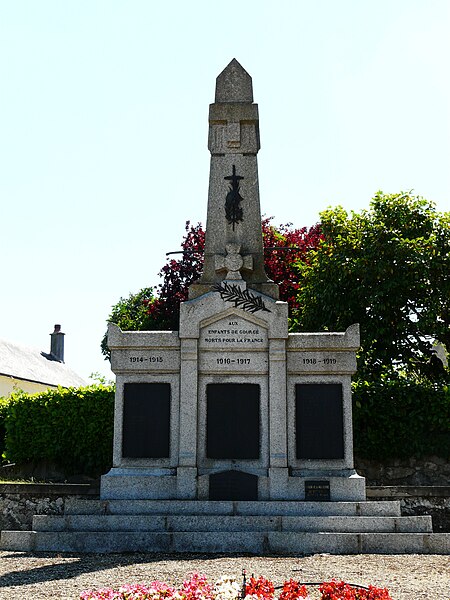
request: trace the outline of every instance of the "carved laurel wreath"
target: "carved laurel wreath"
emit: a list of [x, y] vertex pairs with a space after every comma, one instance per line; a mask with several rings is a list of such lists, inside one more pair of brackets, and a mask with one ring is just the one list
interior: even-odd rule
[[218, 292], [223, 300], [229, 302], [234, 302], [235, 307], [238, 307], [248, 312], [253, 313], [260, 311], [271, 312], [266, 306], [261, 297], [251, 294], [247, 289], [243, 290], [237, 285], [229, 284], [225, 281], [220, 284], [216, 284], [213, 289]]

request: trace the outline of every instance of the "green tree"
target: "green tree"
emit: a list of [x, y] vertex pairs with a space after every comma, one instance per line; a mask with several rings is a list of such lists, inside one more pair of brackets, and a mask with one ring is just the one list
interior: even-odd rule
[[299, 295], [299, 308], [294, 315], [292, 330], [297, 331], [332, 330], [341, 331], [356, 322], [360, 323], [362, 347], [358, 367], [360, 377], [374, 378], [383, 373], [397, 374], [403, 372], [409, 376], [444, 377], [448, 374], [440, 360], [435, 357], [433, 344], [438, 341], [450, 349], [450, 213], [438, 213], [432, 203], [410, 193], [388, 195], [378, 192], [373, 199], [369, 210], [348, 214], [341, 206], [321, 212], [323, 240], [308, 262], [301, 264], [303, 277]]
[[[123, 330], [141, 330], [152, 329], [153, 320], [148, 310], [149, 305], [155, 301], [153, 288], [149, 287], [141, 290], [135, 294], [131, 293], [127, 298], [121, 298], [112, 308], [108, 321], [115, 323]], [[105, 332], [101, 344], [101, 349], [105, 357], [109, 358], [109, 351], [107, 345], [107, 335]]]

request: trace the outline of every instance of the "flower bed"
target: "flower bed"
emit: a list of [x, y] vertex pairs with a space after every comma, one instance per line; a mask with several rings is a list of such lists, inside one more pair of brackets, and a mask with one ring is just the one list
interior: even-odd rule
[[335, 580], [318, 584], [313, 583], [303, 584], [292, 579], [285, 581], [283, 585], [276, 589], [271, 581], [262, 577], [256, 578], [252, 576], [246, 581], [245, 573], [242, 585], [232, 578], [224, 576], [213, 584], [209, 583], [204, 575], [192, 574], [188, 580], [184, 580], [179, 590], [161, 581], [154, 581], [147, 585], [125, 585], [116, 590], [111, 589], [87, 590], [81, 593], [80, 600], [248, 600], [311, 600], [307, 586], [317, 586], [321, 595], [321, 600], [392, 600], [387, 589], [371, 586], [367, 588]]

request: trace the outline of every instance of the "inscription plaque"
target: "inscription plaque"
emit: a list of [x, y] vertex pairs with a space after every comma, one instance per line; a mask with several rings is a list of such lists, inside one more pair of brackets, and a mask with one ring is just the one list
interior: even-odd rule
[[239, 317], [233, 316], [221, 319], [207, 326], [202, 327], [200, 335], [200, 347], [206, 349], [214, 350], [220, 349], [252, 350], [266, 348], [268, 343], [267, 330], [260, 326]]
[[305, 481], [305, 501], [330, 501], [330, 481], [310, 481]]
[[232, 500], [237, 501], [258, 500], [258, 477], [255, 475], [239, 471], [230, 470], [210, 475], [209, 480], [209, 500]]
[[260, 454], [260, 387], [256, 384], [245, 384], [228, 383], [224, 384], [207, 384], [207, 430], [206, 453], [207, 458], [218, 459], [258, 459]]
[[170, 454], [170, 383], [124, 383], [124, 391], [122, 456], [128, 458], [168, 458]]
[[296, 416], [295, 420], [296, 430], [296, 453], [297, 459], [344, 459], [343, 409], [342, 384], [296, 384], [295, 389], [295, 398]]

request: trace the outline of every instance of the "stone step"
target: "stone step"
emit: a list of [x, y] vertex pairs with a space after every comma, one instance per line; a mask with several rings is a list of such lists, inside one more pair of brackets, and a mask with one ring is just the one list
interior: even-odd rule
[[144, 532], [228, 532], [264, 532], [275, 531], [298, 532], [338, 532], [342, 533], [355, 532], [432, 532], [432, 522], [430, 516], [392, 517], [376, 517], [333, 516], [329, 517], [281, 516], [272, 517], [260, 516], [188, 515], [184, 516], [142, 515], [81, 515], [47, 516], [36, 515], [33, 519], [33, 530], [50, 532], [71, 531], [121, 531]]
[[218, 501], [174, 500], [106, 500], [68, 499], [65, 508], [65, 514], [96, 514], [139, 515], [148, 514], [171, 515], [239, 515], [246, 516], [250, 515], [273, 516], [400, 516], [400, 503], [397, 499], [392, 501], [330, 502], [281, 501]]
[[164, 533], [146, 532], [68, 532], [2, 531], [0, 549], [10, 551], [51, 551], [55, 552], [100, 553], [136, 552], [225, 553], [278, 554], [278, 555], [323, 553], [338, 554], [365, 554], [369, 553], [392, 554], [450, 554], [450, 534], [416, 533], [344, 533], [300, 532], [183, 532]]

